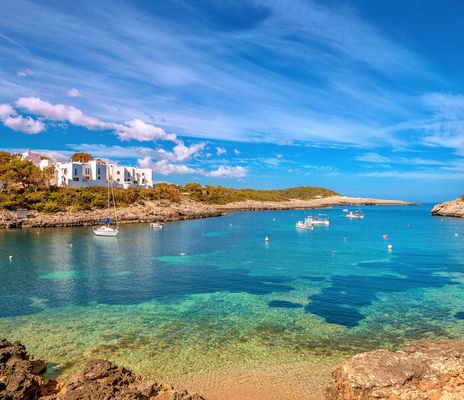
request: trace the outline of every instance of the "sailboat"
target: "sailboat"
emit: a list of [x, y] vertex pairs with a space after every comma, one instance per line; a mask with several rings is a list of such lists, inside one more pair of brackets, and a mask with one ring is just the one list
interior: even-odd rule
[[100, 226], [93, 226], [93, 232], [96, 236], [115, 237], [118, 235], [118, 223], [116, 211], [116, 206], [113, 186], [111, 183], [111, 192], [113, 203], [114, 212], [116, 227], [114, 228], [110, 226], [111, 221], [110, 218], [110, 210], [111, 206], [110, 197], [110, 181], [108, 178], [108, 197], [107, 195], [108, 200], [107, 217], [103, 219], [98, 220], [98, 223], [104, 224]]

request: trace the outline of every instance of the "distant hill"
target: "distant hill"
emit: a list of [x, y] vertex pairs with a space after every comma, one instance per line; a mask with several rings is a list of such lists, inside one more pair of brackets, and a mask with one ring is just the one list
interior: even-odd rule
[[321, 197], [335, 196], [339, 194], [329, 189], [307, 186], [303, 186], [292, 188], [276, 190], [237, 189], [231, 188], [227, 188], [220, 186], [202, 186], [199, 184], [195, 183], [186, 185], [182, 188], [184, 194], [195, 200], [210, 204], [227, 204], [232, 202], [249, 200], [262, 201], [287, 201], [291, 199], [308, 200]]

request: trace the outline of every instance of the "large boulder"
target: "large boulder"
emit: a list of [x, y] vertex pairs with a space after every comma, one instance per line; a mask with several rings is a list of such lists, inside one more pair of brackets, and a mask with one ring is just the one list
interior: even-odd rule
[[45, 372], [46, 364], [40, 360], [34, 360], [27, 352], [24, 346], [19, 342], [10, 342], [5, 339], [0, 339], [0, 399], [5, 400], [36, 399], [44, 393], [44, 381], [40, 375]]
[[41, 400], [108, 400], [112, 399], [129, 400], [204, 400], [204, 398], [197, 394], [191, 394], [186, 391], [177, 391], [172, 386], [158, 383], [151, 381], [145, 381], [139, 376], [124, 368], [115, 365], [108, 361], [96, 359], [88, 361], [83, 371], [76, 374], [63, 383], [56, 394], [44, 398]]
[[384, 350], [378, 350], [356, 355], [339, 366], [333, 371], [333, 381], [327, 390], [327, 400], [364, 400], [379, 399], [402, 400], [457, 400], [464, 399], [464, 341], [454, 340], [433, 341], [429, 340], [420, 340], [405, 345], [402, 351], [395, 352]]
[[462, 197], [455, 200], [445, 202], [438, 204], [433, 207], [431, 211], [432, 215], [446, 216], [451, 217], [464, 217], [464, 200]]

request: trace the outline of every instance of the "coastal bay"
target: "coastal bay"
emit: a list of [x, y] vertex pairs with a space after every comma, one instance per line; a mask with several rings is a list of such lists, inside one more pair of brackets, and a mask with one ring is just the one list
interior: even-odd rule
[[[81, 369], [85, 360], [98, 357], [107, 359], [146, 377], [198, 392], [208, 398], [251, 398], [258, 392], [276, 396], [290, 393], [295, 398], [320, 398], [330, 378], [331, 369], [354, 354], [379, 348], [399, 349], [406, 340], [462, 338], [462, 268], [464, 262], [458, 250], [462, 243], [463, 220], [430, 217], [431, 204], [411, 207], [359, 206], [365, 213], [365, 220], [351, 221], [343, 217], [342, 206], [325, 209], [331, 221], [330, 227], [321, 227], [309, 232], [296, 232], [294, 222], [308, 214], [308, 210], [273, 210], [254, 212], [234, 212], [222, 217], [168, 223], [162, 231], [153, 231], [145, 224], [122, 225], [118, 239], [95, 238], [88, 227], [44, 229], [3, 230], [0, 234], [0, 273], [5, 294], [0, 301], [0, 336], [21, 340], [33, 354], [51, 362], [51, 374], [67, 376]], [[267, 234], [271, 238], [268, 245], [263, 240]]]

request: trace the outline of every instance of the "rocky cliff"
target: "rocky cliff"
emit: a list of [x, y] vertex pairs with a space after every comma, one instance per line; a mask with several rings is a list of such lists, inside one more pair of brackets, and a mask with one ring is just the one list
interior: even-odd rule
[[33, 359], [27, 352], [24, 346], [18, 342], [10, 342], [1, 338], [0, 343], [0, 399], [5, 400], [110, 400], [114, 399], [129, 400], [205, 400], [201, 395], [184, 391], [175, 390], [172, 386], [151, 381], [145, 381], [139, 376], [124, 368], [119, 367], [105, 360], [91, 360], [87, 362], [84, 370], [61, 382], [46, 379], [43, 374], [46, 370], [45, 362]]
[[363, 400], [378, 399], [401, 400], [453, 400], [464, 399], [464, 341], [454, 340], [433, 341], [429, 340], [420, 340], [405, 345], [403, 351], [394, 352], [385, 350], [377, 350], [357, 355], [342, 364], [333, 371], [333, 381], [327, 391], [327, 400]]
[[452, 217], [459, 217], [464, 218], [464, 202], [463, 198], [458, 198], [458, 199], [438, 204], [433, 207], [431, 212], [433, 216], [434, 215]]

